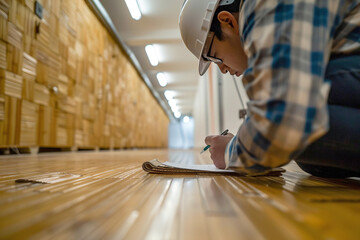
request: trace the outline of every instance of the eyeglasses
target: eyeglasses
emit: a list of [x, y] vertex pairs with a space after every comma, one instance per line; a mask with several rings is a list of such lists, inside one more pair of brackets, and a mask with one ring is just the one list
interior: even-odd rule
[[202, 56], [205, 60], [210, 61], [216, 64], [221, 64], [223, 63], [222, 59], [221, 59], [214, 57], [204, 55]]
[[208, 60], [206, 61], [210, 61], [216, 64], [221, 64], [223, 63], [222, 59], [216, 57], [210, 56], [208, 55], [210, 54], [213, 43], [215, 37], [216, 36], [212, 34], [212, 39], [209, 47], [208, 54], [204, 54], [202, 55], [203, 59]]

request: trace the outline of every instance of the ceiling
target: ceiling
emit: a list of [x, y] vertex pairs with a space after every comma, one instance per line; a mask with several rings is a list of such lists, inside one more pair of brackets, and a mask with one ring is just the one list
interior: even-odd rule
[[[140, 64], [143, 71], [148, 77], [153, 87], [165, 104], [170, 113], [171, 109], [164, 95], [164, 90], [169, 90], [173, 92], [175, 102], [182, 116], [187, 115], [192, 115], [193, 105], [199, 77], [197, 68], [198, 64], [197, 60], [186, 48], [181, 39], [178, 24], [179, 13], [184, 0], [137, 0], [142, 16], [140, 20], [134, 20], [130, 14], [124, 0], [99, 0], [110, 17], [121, 39], [134, 54]], [[145, 46], [153, 43], [160, 63], [155, 67], [151, 65], [145, 51]], [[159, 72], [165, 72], [168, 82], [167, 86], [161, 87], [158, 82], [156, 75]]]

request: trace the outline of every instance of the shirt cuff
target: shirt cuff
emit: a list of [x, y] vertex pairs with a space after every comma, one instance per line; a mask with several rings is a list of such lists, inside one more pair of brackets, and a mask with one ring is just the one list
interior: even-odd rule
[[235, 135], [229, 142], [225, 150], [225, 159], [226, 169], [228, 169], [230, 167], [243, 167], [243, 165], [241, 161], [240, 160], [240, 152], [237, 151], [240, 150], [239, 145], [237, 142], [237, 136]]

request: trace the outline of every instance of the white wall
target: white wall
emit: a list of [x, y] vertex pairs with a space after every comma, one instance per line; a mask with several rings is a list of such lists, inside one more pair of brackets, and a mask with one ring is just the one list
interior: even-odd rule
[[[199, 148], [204, 147], [204, 139], [207, 135], [218, 134], [223, 130], [227, 129], [235, 135], [242, 122], [239, 118], [239, 110], [243, 108], [238, 96], [233, 78], [229, 73], [224, 75], [218, 70], [217, 66], [213, 65], [204, 76], [199, 78], [199, 83], [195, 99], [193, 115], [194, 119], [194, 147]], [[248, 98], [241, 82], [241, 77], [237, 77], [236, 81], [238, 85], [241, 97], [245, 105], [248, 100]]]
[[207, 90], [208, 92], [206, 80], [204, 77], [200, 77], [199, 79], [196, 96], [195, 97], [193, 116], [194, 120], [194, 147], [197, 148], [202, 148], [200, 147], [204, 145], [204, 138], [208, 133], [208, 124], [209, 126], [208, 119], [207, 97]]
[[194, 137], [194, 146], [197, 148], [204, 146], [204, 138], [209, 135], [217, 134], [220, 131], [219, 126], [220, 117], [219, 119], [219, 110], [218, 81], [216, 69], [212, 65], [205, 75], [199, 78], [199, 81], [196, 95], [194, 105], [194, 109], [193, 114], [195, 127], [194, 128], [195, 132]]
[[[243, 121], [243, 120], [239, 118], [239, 109], [247, 108], [246, 103], [248, 102], [248, 98], [244, 88], [241, 80], [242, 76], [238, 77], [235, 77], [242, 101], [242, 102], [240, 100], [236, 90], [236, 86], [234, 82], [233, 78], [230, 74], [222, 75], [223, 79], [223, 90], [222, 88], [223, 96], [223, 105], [224, 128], [229, 130], [231, 133], [236, 134], [239, 128]], [[245, 106], [241, 105], [244, 104]]]

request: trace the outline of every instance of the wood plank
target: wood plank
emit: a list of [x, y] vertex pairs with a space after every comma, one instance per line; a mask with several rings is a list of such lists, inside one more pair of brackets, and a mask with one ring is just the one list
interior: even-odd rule
[[0, 68], [2, 69], [6, 69], [7, 65], [6, 54], [6, 43], [0, 40]]
[[22, 49], [22, 34], [20, 30], [16, 27], [16, 25], [10, 22], [8, 22], [8, 36], [7, 40], [10, 44], [19, 49]]
[[22, 100], [21, 112], [20, 135], [20, 140], [19, 145], [32, 147], [37, 145], [38, 123], [39, 110], [39, 106], [38, 105], [28, 101], [24, 100]]

